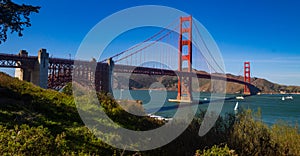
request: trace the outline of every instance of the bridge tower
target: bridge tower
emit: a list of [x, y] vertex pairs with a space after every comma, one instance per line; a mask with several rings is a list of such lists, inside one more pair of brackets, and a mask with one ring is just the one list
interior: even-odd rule
[[[250, 68], [250, 62], [244, 62], [244, 82], [251, 83]], [[246, 84], [244, 87], [244, 94], [250, 94], [250, 90]]]
[[[191, 72], [192, 70], [192, 66], [191, 68], [192, 62], [192, 16], [187, 16], [189, 17], [180, 17], [180, 29], [178, 49], [178, 55], [179, 53], [178, 62], [178, 66], [179, 64], [178, 70], [179, 72], [183, 71], [182, 68], [183, 62], [186, 61], [187, 63], [188, 69], [187, 67], [187, 72]], [[186, 101], [187, 102], [191, 102], [192, 100], [192, 93], [191, 95], [192, 89], [192, 78], [190, 77], [185, 76], [185, 77], [179, 74], [178, 79], [178, 89], [177, 100], [182, 102]]]

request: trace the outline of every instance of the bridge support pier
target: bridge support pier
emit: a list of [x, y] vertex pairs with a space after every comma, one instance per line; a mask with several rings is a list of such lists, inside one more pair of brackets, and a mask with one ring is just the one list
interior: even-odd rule
[[[24, 68], [16, 68], [15, 71], [15, 77], [16, 77], [20, 80], [22, 80], [30, 82], [31, 80], [31, 73], [32, 69]], [[25, 51], [27, 50], [20, 50], [19, 54], [17, 54], [21, 57], [28, 57], [28, 52]], [[21, 65], [23, 63], [25, 63], [20, 61], [16, 64]]]
[[[48, 71], [49, 55], [46, 51], [46, 49], [40, 49], [38, 53], [38, 56], [34, 66], [32, 69], [28, 68], [17, 68], [15, 71], [15, 77], [19, 78], [20, 80], [24, 80], [30, 82], [31, 82], [36, 85], [46, 89], [47, 88], [48, 78]], [[21, 50], [19, 54], [19, 55], [24, 57], [28, 57], [28, 53], [24, 50]], [[26, 63], [20, 61], [19, 64], [20, 66], [22, 63]]]
[[113, 75], [114, 61], [113, 62], [112, 58], [110, 58], [107, 60], [108, 68], [108, 90], [107, 91], [112, 94], [113, 92], [112, 93], [113, 83]]
[[114, 62], [111, 57], [110, 59], [107, 60], [107, 63], [98, 63], [96, 68], [95, 77], [95, 88], [97, 92], [101, 91], [109, 93], [112, 93], [113, 81], [113, 76]]

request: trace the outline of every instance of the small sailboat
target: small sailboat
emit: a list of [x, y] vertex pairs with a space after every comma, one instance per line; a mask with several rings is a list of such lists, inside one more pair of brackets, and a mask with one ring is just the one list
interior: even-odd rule
[[237, 111], [238, 109], [238, 104], [240, 103], [236, 102], [236, 104], [234, 108], [234, 111]]
[[122, 97], [124, 89], [120, 89], [120, 98], [118, 99], [122, 99]]

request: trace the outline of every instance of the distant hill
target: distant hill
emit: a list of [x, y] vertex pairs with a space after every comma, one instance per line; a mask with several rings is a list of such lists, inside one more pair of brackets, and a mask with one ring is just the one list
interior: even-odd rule
[[[131, 89], [146, 89], [150, 88], [155, 89], [155, 88], [159, 89], [161, 88], [160, 84], [155, 86], [156, 82], [163, 84], [167, 90], [177, 90], [177, 77], [165, 76], [157, 76], [143, 75], [131, 74], [133, 75], [125, 74], [121, 74], [117, 73], [114, 78], [114, 88], [124, 88], [128, 87], [128, 86], [124, 85], [129, 83], [129, 87]], [[300, 86], [292, 86], [282, 85], [274, 83], [262, 78], [258, 78], [254, 77], [255, 78], [251, 78], [251, 83], [257, 87], [262, 91], [261, 93], [269, 94], [284, 93], [300, 93]], [[199, 79], [199, 87], [197, 87], [195, 78], [193, 81], [193, 91], [210, 92], [218, 92], [218, 88], [211, 88], [211, 81], [208, 79]], [[244, 89], [243, 85], [230, 82], [227, 82], [226, 87], [226, 93], [242, 93]], [[243, 76], [238, 76], [230, 74], [225, 74], [229, 78], [233, 78], [243, 80]], [[203, 71], [193, 71], [200, 73], [206, 73]]]
[[[300, 86], [294, 86], [282, 85], [268, 81], [268, 80], [261, 78], [253, 77], [255, 78], [251, 78], [251, 83], [260, 89], [262, 92], [263, 93], [298, 93], [300, 92]], [[236, 76], [231, 74], [227, 74], [227, 77], [230, 77], [242, 80], [245, 78], [242, 76]], [[238, 87], [231, 83], [227, 84], [231, 87]], [[243, 88], [243, 86], [239, 85], [239, 87]], [[234, 92], [234, 89], [233, 90]]]

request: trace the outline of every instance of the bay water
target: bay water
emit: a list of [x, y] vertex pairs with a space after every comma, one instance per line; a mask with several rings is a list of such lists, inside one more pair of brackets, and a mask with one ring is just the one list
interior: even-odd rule
[[[259, 108], [261, 111], [262, 119], [266, 124], [271, 125], [281, 120], [286, 122], [291, 125], [294, 125], [300, 122], [300, 95], [291, 95], [294, 99], [288, 99], [282, 100], [282, 97], [286, 97], [290, 95], [278, 94], [266, 94], [250, 96], [245, 97], [243, 100], [237, 100], [235, 97], [240, 95], [234, 94], [226, 94], [225, 97], [229, 100], [225, 100], [222, 109], [221, 115], [227, 113], [235, 113], [234, 108], [238, 101], [239, 110], [244, 109], [250, 109], [256, 112]], [[178, 108], [178, 103], [170, 102], [169, 103], [168, 99], [176, 99], [177, 93], [176, 91], [149, 90], [148, 90], [114, 90], [113, 93], [114, 98], [117, 99], [141, 100], [145, 109], [146, 113], [161, 116], [165, 118], [172, 118], [176, 112]], [[198, 109], [206, 110], [209, 105], [208, 101], [217, 99], [222, 98], [222, 94], [219, 95], [217, 94], [212, 97], [210, 93], [201, 93], [193, 93], [193, 98], [200, 101], [205, 104], [198, 104]]]

